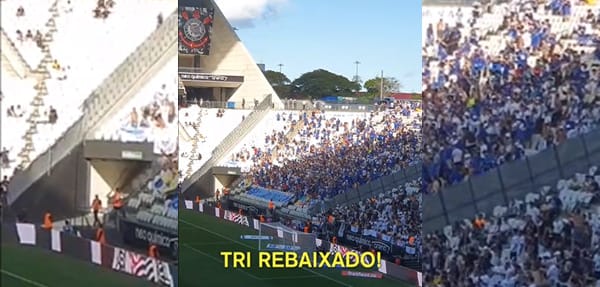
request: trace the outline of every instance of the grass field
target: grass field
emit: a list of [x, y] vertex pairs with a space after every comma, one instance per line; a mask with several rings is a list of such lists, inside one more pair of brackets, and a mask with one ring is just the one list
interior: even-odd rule
[[38, 248], [15, 245], [2, 245], [1, 250], [1, 287], [55, 287], [76, 286], [99, 287], [131, 287], [156, 286], [142, 279], [138, 279], [124, 274], [114, 272], [92, 264], [57, 254], [50, 251], [44, 250]]
[[372, 279], [352, 277], [342, 277], [340, 269], [259, 269], [255, 266], [249, 269], [225, 269], [220, 251], [256, 251], [258, 243], [250, 241], [240, 241], [240, 235], [249, 234], [258, 234], [255, 230], [230, 222], [210, 216], [187, 210], [180, 210], [179, 217], [179, 241], [180, 245], [179, 258], [179, 287], [213, 286], [249, 287], [253, 286], [270, 287], [292, 287], [321, 286], [334, 287], [338, 286], [361, 287], [407, 287], [412, 285], [391, 278], [377, 279]]

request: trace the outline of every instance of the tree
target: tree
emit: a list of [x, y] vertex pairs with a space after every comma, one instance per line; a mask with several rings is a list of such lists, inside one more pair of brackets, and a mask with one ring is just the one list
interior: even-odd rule
[[360, 90], [360, 84], [351, 81], [346, 77], [321, 69], [319, 69], [314, 71], [305, 73], [292, 82], [292, 92], [296, 95], [318, 99], [327, 96], [333, 96], [352, 97], [355, 91]]
[[[391, 77], [383, 77], [383, 97], [387, 97], [392, 93], [399, 92], [402, 86], [399, 81], [395, 78]], [[381, 87], [381, 77], [376, 77], [365, 82], [364, 87], [367, 91], [367, 96], [373, 98], [380, 97], [381, 91], [380, 93]]]
[[266, 78], [280, 98], [289, 98], [290, 96], [291, 88], [290, 84], [291, 82], [288, 77], [284, 74], [280, 72], [270, 70], [266, 70], [264, 74]]
[[291, 81], [289, 79], [286, 75], [280, 72], [269, 70], [268, 70], [264, 72], [264, 74], [266, 78], [272, 86], [289, 85]]

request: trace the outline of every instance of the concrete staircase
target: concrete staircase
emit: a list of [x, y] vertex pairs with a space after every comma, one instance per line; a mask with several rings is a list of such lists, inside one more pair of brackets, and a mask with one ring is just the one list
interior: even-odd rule
[[[192, 148], [191, 153], [192, 155], [196, 155], [198, 151], [198, 146], [201, 139], [202, 135], [200, 132], [200, 128], [197, 126], [195, 126], [194, 129], [196, 132], [192, 139]], [[190, 160], [187, 165], [187, 167], [186, 171], [184, 175], [184, 179], [190, 177], [193, 173], [193, 162], [194, 161]], [[201, 124], [202, 115], [202, 111], [201, 110], [196, 121], [196, 123]]]
[[25, 140], [25, 145], [18, 154], [20, 160], [17, 169], [23, 171], [30, 165], [33, 159], [31, 153], [36, 149], [35, 144], [33, 141], [33, 136], [38, 133], [38, 122], [47, 120], [40, 117], [40, 115], [44, 112], [39, 109], [44, 106], [44, 98], [48, 96], [48, 92], [46, 82], [50, 77], [48, 69], [49, 64], [52, 62], [52, 56], [48, 47], [52, 40], [53, 33], [57, 31], [55, 26], [54, 17], [58, 16], [56, 5], [58, 5], [54, 3], [49, 10], [52, 14], [52, 18], [49, 19], [45, 25], [50, 29], [44, 36], [43, 47], [42, 51], [44, 55], [44, 57], [32, 73], [36, 78], [37, 82], [34, 88], [38, 92], [30, 104], [30, 109], [32, 112], [27, 121], [29, 126], [22, 138]]
[[[304, 121], [300, 120], [296, 122], [296, 125], [292, 126], [290, 130], [286, 135], [286, 139], [291, 142], [297, 134], [301, 131], [304, 126]], [[283, 144], [279, 144], [273, 150], [271, 159], [274, 160], [279, 156], [279, 150], [285, 146]]]

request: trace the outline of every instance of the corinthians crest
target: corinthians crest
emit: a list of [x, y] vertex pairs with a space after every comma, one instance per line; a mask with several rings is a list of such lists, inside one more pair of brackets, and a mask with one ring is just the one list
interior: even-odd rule
[[206, 29], [204, 25], [200, 20], [193, 18], [191, 19], [190, 19], [186, 22], [185, 23], [183, 28], [185, 37], [189, 40], [194, 41], [199, 41], [204, 37], [206, 33]]
[[209, 54], [213, 19], [214, 13], [213, 9], [190, 7], [179, 7], [179, 53], [186, 54], [194, 54], [207, 55]]

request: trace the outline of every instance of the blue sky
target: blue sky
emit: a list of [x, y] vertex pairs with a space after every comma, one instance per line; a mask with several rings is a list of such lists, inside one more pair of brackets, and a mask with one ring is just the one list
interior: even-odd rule
[[377, 0], [369, 1], [347, 0], [216, 0], [233, 26], [238, 28], [238, 34], [256, 61], [265, 64], [267, 69], [279, 71], [278, 63], [283, 64], [282, 71], [292, 80], [306, 72], [321, 68], [340, 74], [352, 79], [356, 68], [355, 61], [360, 61], [359, 74], [364, 81], [379, 75], [380, 71], [384, 70], [384, 76], [393, 76], [401, 82], [404, 92], [419, 92], [421, 87], [421, 1], [409, 0]]

